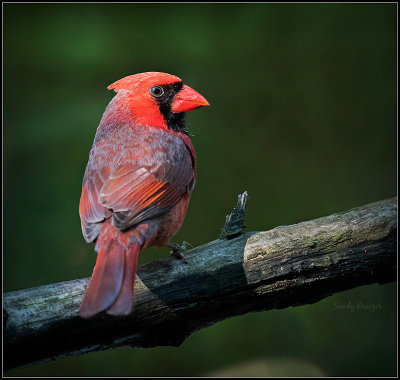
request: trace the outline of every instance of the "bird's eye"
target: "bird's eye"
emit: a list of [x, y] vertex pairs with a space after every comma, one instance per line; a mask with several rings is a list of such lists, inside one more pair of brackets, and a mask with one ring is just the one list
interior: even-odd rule
[[155, 97], [161, 97], [164, 93], [164, 89], [160, 86], [153, 86], [150, 90], [151, 95]]

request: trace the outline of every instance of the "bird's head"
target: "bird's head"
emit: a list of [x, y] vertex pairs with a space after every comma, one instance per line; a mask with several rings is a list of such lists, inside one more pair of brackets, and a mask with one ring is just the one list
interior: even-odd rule
[[200, 107], [209, 105], [208, 101], [201, 95], [188, 86], [184, 84], [181, 79], [176, 76], [165, 73], [157, 72], [146, 72], [125, 77], [108, 86], [108, 88], [120, 93], [133, 116], [136, 122], [149, 125], [186, 133], [183, 121], [184, 113], [188, 112]]

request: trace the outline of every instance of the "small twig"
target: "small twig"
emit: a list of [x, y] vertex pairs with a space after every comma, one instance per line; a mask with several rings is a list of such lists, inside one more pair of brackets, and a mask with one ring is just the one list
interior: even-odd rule
[[248, 199], [248, 194], [246, 190], [243, 194], [239, 194], [237, 204], [232, 213], [226, 216], [225, 224], [220, 233], [219, 239], [223, 239], [228, 240], [236, 237], [244, 231], [245, 227], [244, 222], [246, 211]]

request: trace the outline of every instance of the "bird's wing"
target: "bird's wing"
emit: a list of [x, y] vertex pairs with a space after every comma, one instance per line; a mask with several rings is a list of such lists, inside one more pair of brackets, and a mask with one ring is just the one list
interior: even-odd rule
[[86, 241], [90, 242], [96, 239], [100, 232], [102, 223], [101, 222], [106, 219], [109, 213], [100, 202], [98, 194], [99, 194], [104, 182], [108, 175], [103, 178], [100, 174], [106, 174], [106, 168], [98, 172], [91, 170], [90, 161], [87, 166], [84, 178], [83, 183], [79, 207], [79, 212], [81, 220], [82, 233]]
[[182, 143], [179, 151], [175, 151], [174, 157], [165, 157], [165, 161], [161, 156], [137, 160], [130, 160], [118, 166], [111, 170], [107, 167], [100, 168], [89, 161], [87, 171], [85, 175], [81, 198], [80, 211], [83, 235], [88, 242], [94, 240], [100, 232], [102, 221], [107, 217], [112, 214], [114, 225], [120, 229], [124, 230], [147, 219], [164, 214], [179, 201], [185, 192], [191, 192], [194, 186], [195, 176], [191, 156], [186, 146]]
[[147, 219], [164, 214], [166, 212], [179, 201], [183, 194], [187, 192], [194, 176], [192, 167], [184, 164], [171, 166], [164, 172], [162, 163], [157, 170], [153, 171], [146, 168], [128, 164], [118, 168], [112, 173], [100, 192], [100, 202], [107, 208], [113, 210], [113, 222], [115, 226], [122, 230], [124, 230]]

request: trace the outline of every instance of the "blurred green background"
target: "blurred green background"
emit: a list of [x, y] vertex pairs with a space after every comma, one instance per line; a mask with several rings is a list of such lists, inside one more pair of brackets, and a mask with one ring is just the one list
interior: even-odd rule
[[[186, 240], [197, 246], [217, 238], [226, 216], [235, 205], [237, 195], [247, 189], [250, 199], [246, 220], [247, 231], [266, 230], [276, 226], [300, 222], [394, 196], [397, 192], [397, 73], [397, 4], [7, 4], [3, 5], [4, 185], [4, 292], [90, 276], [95, 260], [94, 246], [83, 241], [78, 213], [81, 183], [89, 152], [101, 115], [114, 93], [106, 90], [107, 85], [127, 75], [145, 71], [163, 71], [177, 75], [207, 98], [212, 106], [191, 113], [187, 119], [198, 158], [198, 180], [185, 221], [175, 241]], [[68, 358], [7, 373], [16, 376], [310, 376], [395, 376], [397, 372], [396, 283], [365, 286], [335, 295], [313, 305], [249, 314], [224, 321], [194, 334], [180, 348], [121, 349]], [[142, 252], [140, 264], [168, 255], [167, 248]], [[353, 309], [339, 310], [338, 305], [355, 305], [359, 303], [381, 306], [375, 312]]]

